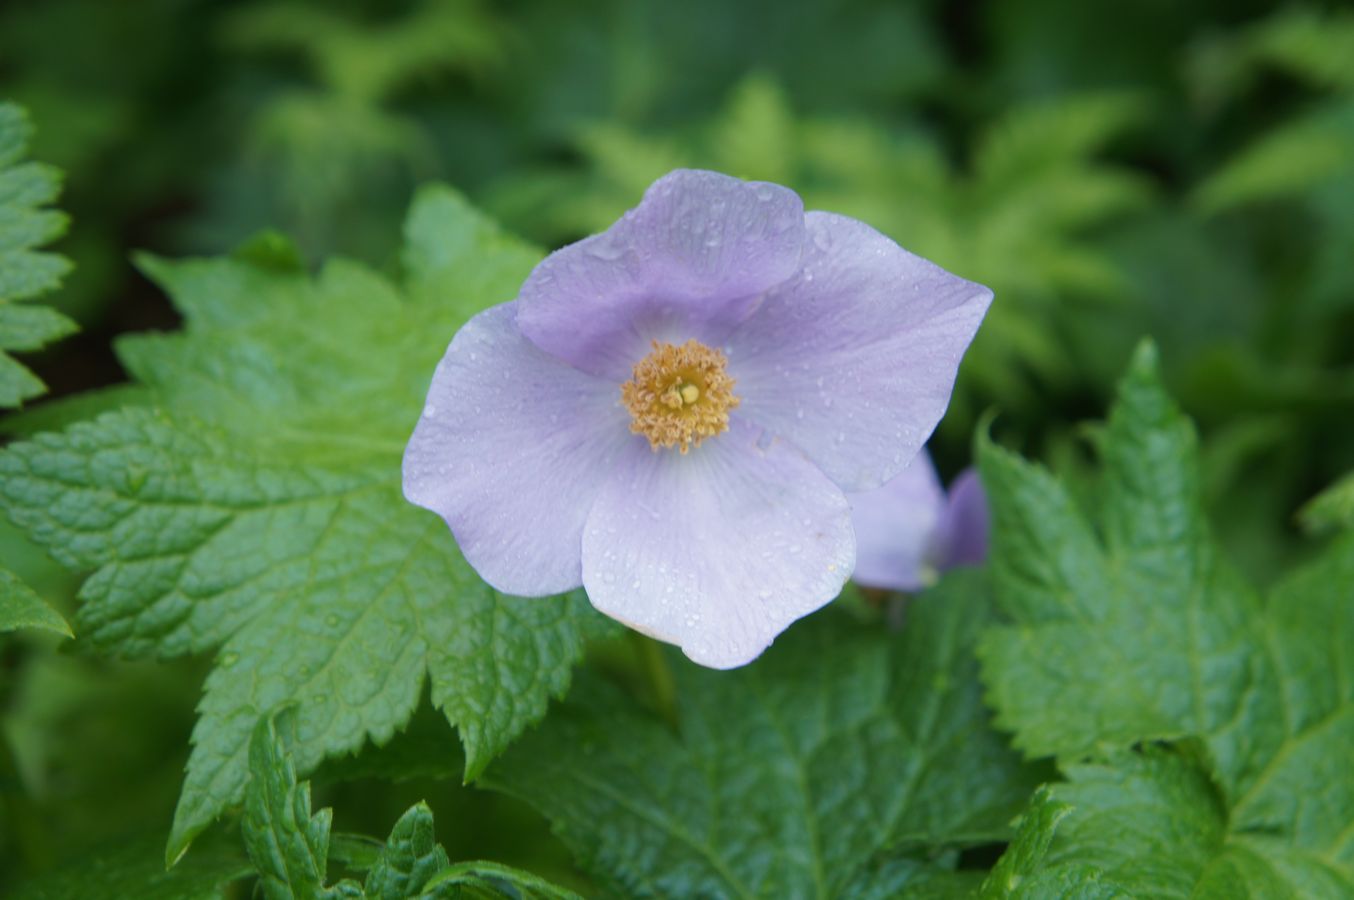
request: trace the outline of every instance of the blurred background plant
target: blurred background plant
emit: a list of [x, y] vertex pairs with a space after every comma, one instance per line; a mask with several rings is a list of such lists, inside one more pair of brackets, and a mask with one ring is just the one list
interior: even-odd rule
[[[128, 263], [131, 250], [220, 254], [265, 227], [291, 233], [312, 264], [335, 252], [389, 266], [412, 189], [423, 180], [448, 179], [519, 233], [552, 248], [608, 225], [659, 173], [697, 165], [791, 185], [814, 207], [859, 216], [915, 252], [994, 288], [997, 298], [935, 445], [938, 464], [950, 476], [967, 462], [972, 429], [984, 410], [999, 410], [998, 427], [1075, 478], [1095, 437], [1079, 423], [1099, 413], [1139, 336], [1156, 336], [1170, 387], [1201, 425], [1212, 513], [1237, 563], [1264, 582], [1300, 552], [1294, 513], [1354, 460], [1354, 13], [1333, 4], [1153, 0], [1109, 11], [1077, 0], [715, 2], [401, 0], [214, 2], [207, 0], [17, 0], [0, 10], [0, 95], [26, 107], [37, 127], [29, 155], [67, 173], [61, 205], [73, 222], [59, 249], [76, 267], [47, 302], [82, 325], [81, 333], [24, 359], [58, 396], [124, 379], [108, 346], [117, 333], [176, 325], [168, 304]], [[0, 644], [0, 893], [15, 873], [43, 872], [84, 847], [166, 822], [186, 747], [198, 670], [188, 665], [177, 677], [70, 654], [54, 655], [45, 639], [6, 636]], [[503, 800], [430, 782], [390, 800], [380, 780], [342, 778], [340, 816], [371, 811], [343, 828], [382, 834], [402, 808], [430, 791], [444, 832], [472, 805], [485, 827], [443, 837], [454, 856], [484, 854], [556, 875], [567, 863], [543, 825]], [[76, 586], [12, 531], [0, 530], [0, 561], [66, 612]], [[70, 740], [107, 747], [97, 759], [67, 752]], [[124, 821], [123, 808], [146, 809], [145, 821]]]

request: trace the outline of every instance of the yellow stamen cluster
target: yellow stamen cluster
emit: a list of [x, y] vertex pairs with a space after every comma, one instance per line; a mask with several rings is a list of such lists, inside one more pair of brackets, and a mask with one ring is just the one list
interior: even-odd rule
[[681, 346], [653, 341], [651, 353], [634, 366], [632, 379], [621, 386], [622, 401], [632, 416], [631, 431], [647, 438], [653, 450], [677, 446], [683, 455], [707, 438], [728, 430], [729, 412], [740, 404], [732, 392], [734, 381], [726, 372], [727, 358], [724, 353], [692, 339]]

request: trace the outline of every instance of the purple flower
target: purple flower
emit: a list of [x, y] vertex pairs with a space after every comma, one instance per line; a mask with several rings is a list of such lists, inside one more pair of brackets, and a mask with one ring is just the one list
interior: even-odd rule
[[680, 170], [663, 177], [611, 229], [550, 254], [529, 276], [516, 300], [478, 314], [457, 333], [433, 377], [426, 406], [403, 458], [406, 497], [446, 518], [466, 558], [487, 582], [506, 593], [540, 596], [583, 586], [595, 608], [646, 634], [677, 644], [696, 662], [725, 669], [752, 661], [787, 625], [835, 598], [855, 564], [856, 548], [846, 491], [871, 490], [901, 471], [927, 440], [948, 404], [958, 365], [991, 300], [991, 292], [920, 259], [857, 220], [804, 209], [796, 193], [774, 184], [742, 181], [712, 172]]
[[849, 495], [857, 543], [856, 582], [864, 586], [914, 592], [935, 582], [941, 572], [958, 566], [982, 564], [987, 555], [989, 516], [985, 494], [975, 469], [966, 469], [953, 481], [947, 497], [928, 454], [923, 449], [907, 468], [886, 484], [871, 491]]

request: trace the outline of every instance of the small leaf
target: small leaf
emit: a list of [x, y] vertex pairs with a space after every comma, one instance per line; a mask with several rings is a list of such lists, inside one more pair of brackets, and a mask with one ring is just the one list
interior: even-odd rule
[[323, 810], [312, 817], [309, 784], [297, 784], [295, 770], [278, 731], [293, 725], [289, 712], [273, 717], [261, 718], [254, 730], [249, 747], [249, 780], [245, 794], [245, 813], [242, 825], [247, 850], [259, 873], [262, 891], [269, 900], [318, 897], [322, 895], [327, 865], [331, 811]]
[[432, 813], [426, 804], [420, 803], [406, 812], [396, 824], [376, 863], [367, 875], [365, 886], [366, 895], [373, 900], [401, 900], [418, 895], [433, 876], [448, 867], [449, 863], [446, 852], [435, 840]]
[[23, 628], [34, 628], [49, 631], [68, 637], [74, 637], [69, 626], [61, 615], [54, 610], [16, 575], [0, 567], [0, 633]]
[[1300, 522], [1308, 531], [1319, 532], [1341, 528], [1354, 528], [1354, 473], [1350, 473], [1308, 503], [1299, 513]]

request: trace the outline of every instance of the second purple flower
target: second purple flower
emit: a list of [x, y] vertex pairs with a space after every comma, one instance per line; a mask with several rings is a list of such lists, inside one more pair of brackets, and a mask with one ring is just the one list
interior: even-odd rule
[[509, 594], [548, 595], [583, 586], [595, 608], [646, 634], [677, 644], [696, 662], [723, 669], [755, 658], [786, 626], [835, 598], [855, 566], [856, 546], [846, 495], [888, 482], [911, 462], [947, 408], [959, 363], [991, 300], [991, 292], [922, 260], [862, 223], [830, 213], [804, 212], [800, 198], [786, 187], [679, 169], [650, 186], [641, 203], [605, 232], [552, 253], [529, 275], [516, 300], [479, 313], [458, 332], [433, 377], [426, 406], [405, 453], [404, 486], [408, 499], [445, 517], [468, 561], [489, 584]]

